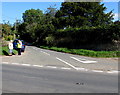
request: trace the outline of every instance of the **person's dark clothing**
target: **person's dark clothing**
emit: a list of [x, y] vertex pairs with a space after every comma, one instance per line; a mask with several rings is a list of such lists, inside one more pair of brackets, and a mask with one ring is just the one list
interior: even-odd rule
[[18, 48], [18, 55], [21, 55], [21, 48]]

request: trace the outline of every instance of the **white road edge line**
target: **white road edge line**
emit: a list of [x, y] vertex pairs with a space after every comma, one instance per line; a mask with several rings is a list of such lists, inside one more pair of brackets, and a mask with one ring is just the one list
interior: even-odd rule
[[45, 67], [52, 68], [56, 68], [58, 67], [52, 66], [47, 66]]
[[10, 64], [17, 65], [21, 65], [18, 63], [12, 63]]
[[41, 52], [50, 56], [50, 54], [42, 51]]
[[62, 67], [60, 68], [63, 69], [70, 70], [72, 68], [68, 68]]
[[44, 67], [41, 65], [33, 65], [31, 66], [38, 67]]
[[31, 66], [31, 64], [20, 64], [26, 66]]
[[119, 73], [120, 71], [107, 71], [107, 73]]
[[77, 70], [76, 67], [65, 61], [57, 57], [55, 58], [62, 62], [68, 65], [76, 70]]
[[84, 71], [88, 71], [88, 69], [82, 68], [75, 68], [78, 70]]
[[98, 61], [89, 61], [88, 59], [88, 61], [84, 59], [86, 61], [82, 61], [82, 58], [80, 61], [79, 59], [74, 57], [69, 57], [77, 61], [84, 63], [96, 63]]
[[6, 64], [10, 64], [7, 62], [2, 62], [2, 63]]
[[104, 71], [96, 70], [91, 70], [94, 72], [102, 72]]

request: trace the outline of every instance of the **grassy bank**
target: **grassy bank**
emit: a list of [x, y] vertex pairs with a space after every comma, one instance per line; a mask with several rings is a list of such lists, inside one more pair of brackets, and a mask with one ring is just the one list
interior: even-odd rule
[[[9, 50], [7, 46], [5, 47], [0, 47], [0, 55], [9, 55]], [[17, 54], [17, 51], [15, 50], [13, 50], [13, 54]]]
[[79, 49], [72, 49], [64, 48], [50, 47], [45, 46], [41, 46], [39, 47], [45, 49], [54, 50], [60, 52], [62, 52], [74, 54], [85, 56], [94, 57], [106, 57], [104, 58], [111, 57], [120, 57], [120, 51], [95, 51], [91, 50]]

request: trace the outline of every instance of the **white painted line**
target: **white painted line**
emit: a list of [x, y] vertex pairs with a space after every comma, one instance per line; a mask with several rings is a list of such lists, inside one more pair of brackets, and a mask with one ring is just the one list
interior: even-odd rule
[[26, 66], [32, 66], [29, 64], [20, 64]]
[[62, 67], [60, 68], [63, 69], [70, 70], [72, 68], [68, 68]]
[[52, 68], [56, 68], [58, 67], [52, 66], [47, 66], [45, 67]]
[[94, 72], [102, 72], [104, 71], [96, 70], [91, 70]]
[[82, 68], [75, 68], [78, 70], [84, 71], [88, 71], [88, 69]]
[[76, 67], [65, 61], [57, 57], [55, 58], [62, 62], [68, 65], [76, 70], [77, 70]]
[[33, 65], [31, 66], [38, 67], [44, 67], [41, 65]]
[[[84, 59], [82, 60], [81, 58], [81, 60], [77, 58], [73, 57], [70, 57], [73, 59], [83, 63], [96, 63], [98, 61], [89, 61], [88, 59], [88, 61]], [[86, 61], [83, 61], [84, 60]]]
[[107, 73], [115, 73], [113, 72], [107, 71]]
[[17, 65], [21, 65], [18, 63], [12, 63], [10, 64]]
[[10, 64], [7, 62], [2, 62], [2, 63], [6, 64]]
[[107, 71], [107, 73], [119, 73], [120, 71]]
[[42, 51], [41, 52], [50, 56], [50, 54]]

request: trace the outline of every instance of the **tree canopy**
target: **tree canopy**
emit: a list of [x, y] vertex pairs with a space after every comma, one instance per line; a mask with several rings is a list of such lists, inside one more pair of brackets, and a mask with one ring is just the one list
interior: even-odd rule
[[100, 2], [63, 2], [61, 7], [59, 11], [57, 12], [55, 16], [58, 20], [57, 19], [58, 24], [62, 24], [62, 28], [65, 27], [74, 27], [89, 26], [96, 26], [109, 24], [111, 23], [113, 18], [112, 11], [108, 13], [103, 12], [108, 8], [104, 7], [104, 4], [100, 4]]
[[43, 19], [42, 18], [44, 15], [42, 11], [43, 10], [37, 9], [38, 10], [32, 9], [28, 9], [30, 10], [26, 10], [24, 14], [23, 12], [23, 21], [29, 23], [39, 22]]

